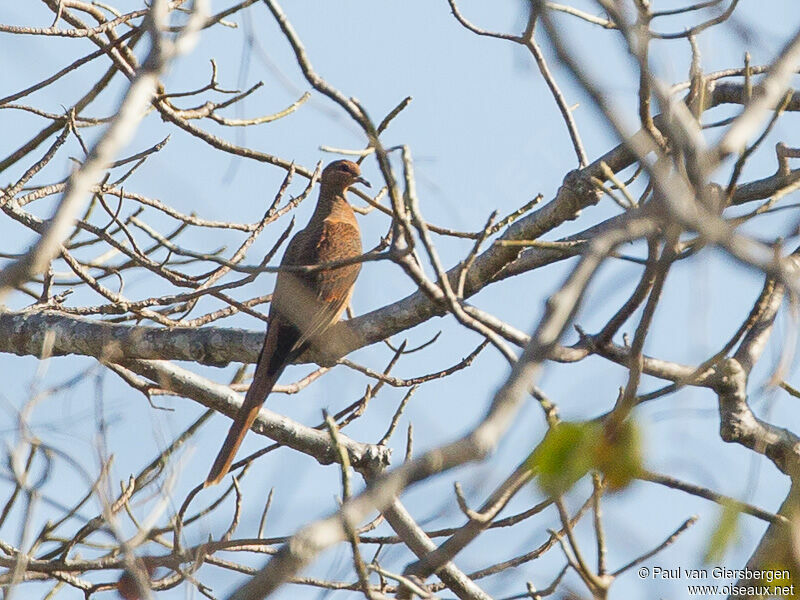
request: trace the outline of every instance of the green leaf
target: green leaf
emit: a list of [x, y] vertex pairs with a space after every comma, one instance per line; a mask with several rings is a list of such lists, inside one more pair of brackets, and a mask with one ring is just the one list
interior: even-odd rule
[[606, 484], [611, 491], [618, 490], [627, 487], [631, 480], [637, 477], [641, 470], [643, 460], [642, 456], [641, 441], [638, 428], [632, 420], [627, 420], [617, 427], [613, 434], [605, 431], [600, 435], [595, 452], [595, 468], [604, 474]]
[[735, 539], [738, 531], [738, 521], [741, 513], [737, 506], [731, 503], [723, 503], [722, 507], [722, 511], [716, 526], [709, 539], [703, 560], [708, 564], [718, 564], [725, 554], [728, 548]]
[[599, 425], [595, 423], [578, 423], [562, 422], [549, 430], [544, 439], [529, 458], [529, 466], [537, 475], [538, 484], [544, 493], [555, 497], [565, 492], [592, 468], [594, 450], [599, 429]]
[[618, 490], [627, 486], [641, 471], [642, 455], [640, 435], [634, 421], [625, 421], [611, 433], [599, 422], [562, 422], [550, 429], [544, 439], [531, 455], [528, 461], [529, 468], [537, 474], [538, 485], [543, 492], [551, 496], [561, 495], [591, 470], [596, 470], [604, 474], [606, 483], [611, 490]]

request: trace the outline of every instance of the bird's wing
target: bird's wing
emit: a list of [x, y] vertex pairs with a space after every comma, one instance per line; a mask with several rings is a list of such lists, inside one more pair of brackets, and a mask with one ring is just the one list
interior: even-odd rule
[[[336, 268], [320, 270], [308, 273], [285, 271], [279, 273], [273, 298], [274, 309], [284, 319], [299, 329], [300, 335], [291, 350], [298, 353], [337, 320], [346, 307], [351, 295], [354, 283], [360, 270], [360, 263]], [[287, 249], [282, 265], [299, 265], [320, 264], [355, 257], [361, 254], [360, 234], [357, 226], [347, 222], [335, 220], [325, 220], [317, 231], [309, 231], [295, 247]]]

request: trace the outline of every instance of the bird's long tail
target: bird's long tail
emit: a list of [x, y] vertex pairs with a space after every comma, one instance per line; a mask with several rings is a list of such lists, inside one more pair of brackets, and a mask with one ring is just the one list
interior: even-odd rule
[[275, 326], [268, 331], [254, 377], [243, 403], [230, 428], [221, 449], [216, 458], [206, 479], [204, 487], [217, 484], [225, 477], [246, 434], [255, 420], [261, 408], [285, 367], [291, 352], [292, 339], [297, 339], [296, 334], [287, 328]]
[[[248, 407], [246, 398], [242, 408], [235, 418], [228, 432], [220, 451], [215, 460], [206, 479], [204, 487], [215, 485], [221, 481], [228, 472], [235, 456], [247, 432], [255, 420], [263, 404], [263, 400], [251, 403]], [[277, 374], [269, 383], [267, 395], [272, 388], [277, 378]]]

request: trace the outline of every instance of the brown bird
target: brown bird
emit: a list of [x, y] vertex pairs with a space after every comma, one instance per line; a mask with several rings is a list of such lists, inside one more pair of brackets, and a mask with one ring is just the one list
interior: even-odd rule
[[[321, 334], [337, 321], [349, 302], [361, 264], [356, 263], [344, 266], [307, 272], [281, 270], [278, 274], [271, 303], [269, 324], [252, 382], [218, 455], [206, 479], [205, 486], [217, 484], [227, 473], [238, 449], [259, 411], [285, 367], [312, 345]], [[356, 182], [370, 186], [360, 175], [360, 168], [355, 162], [340, 159], [328, 165], [322, 172], [317, 206], [307, 226], [291, 239], [280, 266], [310, 266], [357, 257], [362, 253], [359, 227], [354, 212], [345, 197], [349, 187]]]

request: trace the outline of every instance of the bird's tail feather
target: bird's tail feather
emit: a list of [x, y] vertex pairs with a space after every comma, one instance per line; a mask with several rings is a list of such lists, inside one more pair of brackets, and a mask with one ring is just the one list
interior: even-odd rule
[[265, 399], [271, 391], [282, 371], [283, 367], [272, 373], [265, 372], [261, 377], [257, 374], [246, 395], [243, 404], [230, 428], [220, 451], [216, 458], [206, 479], [204, 487], [215, 485], [221, 481], [228, 472], [235, 456], [247, 432], [255, 420]]

